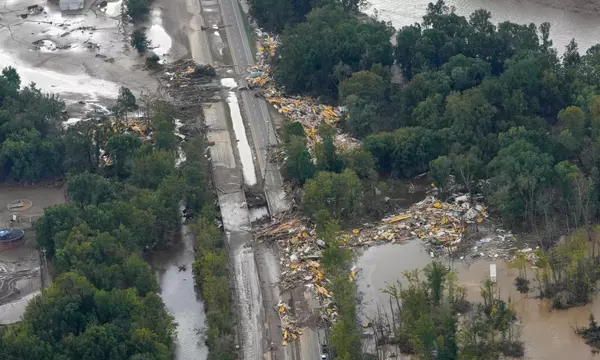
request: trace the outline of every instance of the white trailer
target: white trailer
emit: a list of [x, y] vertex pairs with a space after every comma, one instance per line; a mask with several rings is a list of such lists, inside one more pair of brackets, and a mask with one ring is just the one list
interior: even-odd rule
[[492, 282], [496, 282], [497, 280], [497, 271], [496, 264], [490, 264], [490, 278]]

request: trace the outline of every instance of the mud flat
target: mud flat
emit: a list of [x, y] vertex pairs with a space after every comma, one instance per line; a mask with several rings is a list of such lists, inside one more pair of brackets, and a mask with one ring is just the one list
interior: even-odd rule
[[[525, 343], [526, 359], [578, 359], [582, 360], [597, 359], [583, 340], [574, 333], [573, 327], [587, 326], [589, 313], [600, 314], [600, 296], [596, 295], [594, 300], [590, 305], [559, 311], [551, 311], [549, 302], [535, 299], [535, 289], [527, 297], [515, 291], [514, 280], [518, 273], [517, 269], [509, 269], [505, 261], [496, 261], [497, 267], [498, 291], [503, 299], [511, 298], [522, 323], [522, 339]], [[384, 312], [389, 312], [389, 298], [380, 291], [388, 285], [403, 279], [402, 272], [421, 269], [432, 260], [418, 239], [404, 245], [388, 244], [372, 247], [364, 251], [358, 259], [357, 264], [361, 269], [361, 275], [357, 282], [359, 291], [363, 297], [362, 319], [373, 319], [379, 309]], [[455, 261], [454, 268], [458, 275], [458, 283], [466, 288], [468, 301], [482, 301], [479, 294], [481, 282], [489, 276], [489, 261], [481, 260], [468, 266], [460, 261]], [[535, 270], [529, 270], [529, 274], [533, 274]], [[535, 281], [530, 285], [535, 288]]]
[[[0, 191], [0, 228], [11, 227], [25, 229], [25, 243], [18, 247], [0, 251], [0, 325], [5, 325], [20, 321], [28, 301], [40, 292], [42, 285], [47, 286], [50, 282], [50, 277], [44, 262], [40, 262], [40, 254], [34, 246], [34, 232], [31, 228], [33, 222], [43, 214], [43, 208], [65, 202], [64, 189], [55, 187], [13, 187], [1, 186]], [[20, 211], [8, 209], [7, 205], [15, 201], [24, 199], [31, 200], [31, 207], [27, 207]], [[14, 214], [18, 220], [11, 221]]]
[[43, 12], [36, 14], [29, 13], [25, 19], [20, 16], [27, 13], [27, 6], [39, 4], [37, 0], [14, 0], [0, 5], [0, 67], [13, 66], [18, 70], [23, 86], [35, 81], [37, 87], [44, 91], [58, 94], [67, 104], [72, 112], [76, 109], [82, 113], [105, 108], [118, 94], [119, 85], [129, 87], [136, 95], [142, 92], [155, 93], [159, 88], [159, 83], [152, 75], [142, 70], [144, 59], [126, 44], [131, 27], [122, 23], [119, 6], [111, 4], [102, 10], [93, 1], [87, 0], [84, 9], [78, 13], [66, 15], [60, 12], [57, 6], [44, 2], [40, 5], [44, 7]]

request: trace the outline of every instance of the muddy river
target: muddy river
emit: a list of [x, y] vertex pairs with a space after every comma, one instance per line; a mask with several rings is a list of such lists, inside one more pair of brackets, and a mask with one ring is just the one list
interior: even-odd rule
[[[534, 298], [535, 292], [530, 293], [529, 298], [517, 292], [513, 284], [514, 279], [517, 275], [517, 270], [508, 268], [504, 261], [496, 261], [497, 269], [498, 289], [502, 298], [506, 299], [510, 296], [515, 302], [515, 307], [522, 321], [522, 339], [526, 345], [526, 359], [576, 359], [580, 360], [597, 359], [583, 340], [574, 334], [573, 327], [586, 325], [590, 312], [600, 315], [600, 300], [597, 295], [596, 300], [590, 305], [563, 311], [551, 311], [547, 303]], [[357, 283], [363, 299], [362, 319], [374, 318], [378, 308], [382, 311], [389, 311], [389, 299], [387, 295], [382, 294], [380, 290], [402, 278], [402, 272], [424, 267], [431, 259], [418, 240], [403, 245], [389, 244], [369, 248], [359, 257], [357, 265], [361, 268], [361, 275]], [[458, 273], [458, 283], [466, 288], [468, 301], [481, 301], [479, 291], [481, 282], [488, 276], [490, 262], [482, 260], [468, 266], [460, 261], [455, 262], [454, 270]]]
[[[551, 35], [555, 48], [562, 54], [567, 43], [574, 37], [578, 43], [581, 53], [600, 41], [600, 15], [587, 13], [566, 11], [543, 4], [552, 0], [445, 0], [446, 4], [454, 7], [457, 14], [467, 16], [477, 9], [484, 8], [492, 12], [492, 22], [510, 21], [517, 23], [533, 23], [537, 25], [548, 21], [551, 25]], [[391, 22], [397, 29], [421, 21], [430, 0], [369, 0], [371, 6], [369, 11], [373, 12], [376, 8], [380, 19]], [[557, 2], [569, 4], [569, 1]]]

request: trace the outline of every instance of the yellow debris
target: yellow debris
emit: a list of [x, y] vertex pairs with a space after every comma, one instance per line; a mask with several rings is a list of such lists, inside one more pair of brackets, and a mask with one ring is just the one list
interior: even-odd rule
[[355, 235], [360, 233], [360, 230], [358, 229], [353, 229], [352, 231], [353, 235], [354, 233]]
[[477, 219], [477, 223], [481, 223], [485, 220], [484, 219], [480, 217]]
[[317, 284], [315, 284], [315, 287], [319, 293], [326, 297], [331, 297], [331, 296], [327, 290], [321, 286]]
[[349, 281], [352, 282], [353, 282], [357, 274], [360, 270], [359, 268], [352, 269], [349, 277]]
[[435, 202], [433, 205], [433, 207], [437, 208], [441, 208], [441, 203], [439, 202]]
[[307, 263], [310, 266], [314, 268], [319, 268], [321, 264], [316, 261], [312, 260], [308, 260]]
[[383, 221], [391, 224], [394, 223], [408, 219], [412, 217], [412, 215], [408, 214], [401, 214], [390, 219]]

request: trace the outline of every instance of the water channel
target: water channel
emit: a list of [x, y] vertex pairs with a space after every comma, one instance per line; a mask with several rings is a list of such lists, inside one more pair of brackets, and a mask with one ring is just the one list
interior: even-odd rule
[[171, 247], [157, 252], [149, 259], [152, 267], [157, 272], [160, 288], [160, 295], [169, 311], [177, 324], [176, 349], [175, 360], [201, 360], [206, 359], [208, 352], [200, 332], [204, 327], [205, 316], [203, 303], [196, 293], [192, 271], [192, 265], [195, 258], [195, 254], [193, 246], [194, 238], [187, 226], [183, 225], [181, 231], [181, 237], [175, 241]]
[[[600, 41], [600, 15], [587, 13], [566, 11], [541, 4], [547, 0], [538, 0], [539, 3], [533, 0], [445, 0], [447, 6], [453, 6], [457, 14], [468, 17], [473, 11], [482, 8], [489, 10], [492, 14], [492, 21], [496, 23], [506, 21], [522, 24], [534, 23], [538, 25], [548, 21], [551, 25], [551, 37], [559, 54], [563, 53], [566, 45], [572, 38], [576, 39], [581, 53]], [[421, 21], [429, 2], [436, 2], [432, 0], [369, 0], [371, 6], [368, 10], [372, 13], [376, 8], [381, 20], [390, 21], [396, 29]], [[566, 0], [562, 2], [567, 4], [570, 2]]]

